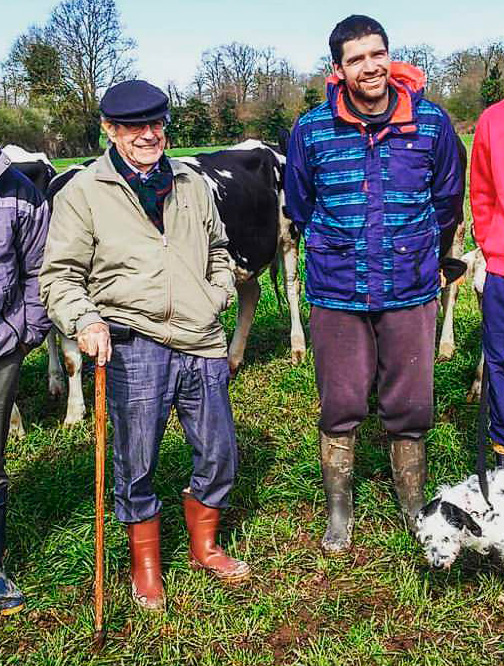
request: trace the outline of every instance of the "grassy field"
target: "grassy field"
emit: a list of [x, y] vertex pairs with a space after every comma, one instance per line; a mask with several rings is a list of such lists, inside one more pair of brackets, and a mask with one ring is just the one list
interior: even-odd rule
[[[228, 146], [203, 146], [199, 147], [175, 148], [167, 150], [166, 153], [169, 157], [173, 157], [175, 158], [185, 156], [191, 156], [200, 153], [205, 153], [214, 152], [225, 148]], [[53, 159], [52, 163], [57, 172], [59, 173], [73, 164], [80, 164], [91, 158], [87, 157], [80, 158], [63, 158]]]
[[[187, 541], [179, 496], [191, 473], [190, 453], [174, 417], [164, 437], [156, 483], [163, 504], [163, 570], [168, 603], [166, 613], [156, 617], [138, 611], [129, 598], [127, 537], [112, 512], [112, 473], [109, 454], [106, 530], [107, 570], [106, 600], [107, 644], [98, 656], [90, 650], [93, 627], [93, 414], [80, 427], [68, 430], [61, 427], [65, 405], [51, 402], [45, 391], [47, 358], [44, 349], [31, 354], [24, 365], [19, 401], [29, 428], [25, 441], [9, 443], [7, 454], [11, 479], [9, 567], [27, 596], [27, 611], [0, 622], [0, 664], [22, 666], [187, 666], [421, 666], [495, 666], [504, 663], [504, 587], [501, 571], [487, 559], [467, 553], [447, 573], [430, 571], [415, 540], [405, 531], [394, 496], [385, 434], [375, 416], [370, 416], [360, 430], [356, 462], [356, 524], [353, 550], [337, 559], [323, 559], [318, 545], [325, 527], [325, 510], [318, 456], [317, 429], [318, 406], [311, 352], [303, 364], [292, 368], [289, 358], [289, 320], [287, 310], [279, 312], [269, 280], [264, 276], [262, 296], [246, 356], [246, 366], [230, 388], [241, 455], [240, 474], [225, 517], [222, 540], [230, 552], [250, 561], [255, 576], [248, 587], [227, 589], [186, 566]], [[453, 361], [435, 365], [436, 423], [428, 436], [429, 476], [427, 492], [430, 497], [439, 483], [459, 480], [475, 468], [477, 406], [465, 402], [479, 354], [479, 317], [474, 296], [466, 284], [457, 307], [456, 334], [458, 349]], [[234, 307], [224, 318], [228, 336], [233, 332]], [[85, 381], [88, 406], [92, 398], [92, 379], [89, 371]], [[309, 309], [302, 303], [305, 324]]]

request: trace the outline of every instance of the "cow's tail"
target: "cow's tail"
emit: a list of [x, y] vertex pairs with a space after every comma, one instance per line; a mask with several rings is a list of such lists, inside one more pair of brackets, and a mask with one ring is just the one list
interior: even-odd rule
[[282, 296], [279, 289], [278, 276], [280, 268], [280, 256], [279, 252], [276, 252], [275, 256], [269, 267], [270, 274], [271, 280], [273, 284], [278, 306], [279, 310], [283, 312], [283, 301]]

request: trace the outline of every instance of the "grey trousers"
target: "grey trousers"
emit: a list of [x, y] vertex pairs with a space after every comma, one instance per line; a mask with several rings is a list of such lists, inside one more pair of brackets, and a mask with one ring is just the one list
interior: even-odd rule
[[20, 367], [24, 356], [20, 349], [16, 349], [15, 351], [3, 357], [0, 357], [0, 568], [1, 568], [6, 542], [6, 515], [7, 493], [8, 478], [5, 469], [5, 462], [4, 453], [9, 431], [11, 413], [18, 390]]
[[435, 300], [416, 307], [363, 314], [347, 311], [313, 307], [310, 320], [310, 329], [315, 360], [316, 378], [321, 404], [320, 428], [327, 433], [339, 433], [349, 431], [360, 424], [368, 414], [368, 400], [373, 384], [376, 379], [378, 396], [378, 413], [386, 430], [397, 437], [418, 438], [433, 425], [433, 374], [437, 304]]

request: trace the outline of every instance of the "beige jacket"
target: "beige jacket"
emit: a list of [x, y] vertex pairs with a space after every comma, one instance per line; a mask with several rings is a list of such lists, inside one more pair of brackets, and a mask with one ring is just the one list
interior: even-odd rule
[[234, 292], [234, 279], [226, 246], [228, 241], [211, 194], [202, 178], [182, 163], [170, 160], [174, 175], [173, 190], [164, 203], [164, 236], [160, 233], [144, 212], [136, 195], [114, 168], [107, 152], [88, 168], [78, 173], [56, 196], [42, 268], [39, 277], [41, 296], [51, 319], [65, 335], [73, 338], [82, 327], [105, 317], [127, 325], [159, 342], [184, 352], [207, 357], [224, 357], [227, 352], [225, 335], [218, 316], [227, 306]]

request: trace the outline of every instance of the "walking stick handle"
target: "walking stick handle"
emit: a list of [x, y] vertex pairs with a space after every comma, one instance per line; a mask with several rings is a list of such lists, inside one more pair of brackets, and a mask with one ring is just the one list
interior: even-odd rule
[[99, 366], [96, 359], [95, 368], [95, 492], [95, 632], [94, 639], [96, 648], [100, 650], [104, 643], [105, 637], [103, 622], [104, 592], [104, 495], [105, 473], [106, 437], [106, 366]]

